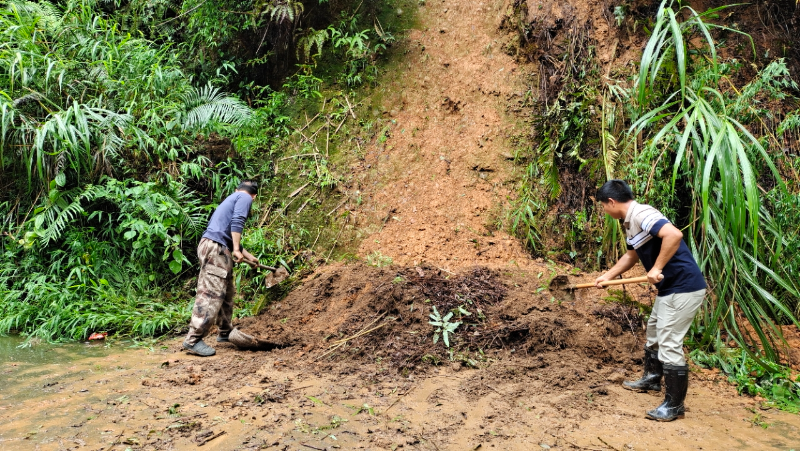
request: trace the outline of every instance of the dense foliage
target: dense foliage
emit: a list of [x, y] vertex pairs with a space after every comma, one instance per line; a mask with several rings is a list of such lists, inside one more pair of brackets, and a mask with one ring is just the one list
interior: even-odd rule
[[[225, 33], [239, 33], [237, 39], [245, 39], [244, 30], [217, 26], [219, 8], [204, 3], [178, 5], [142, 2], [120, 4], [71, 1], [57, 7], [47, 2], [9, 2], [0, 9], [0, 127], [2, 241], [0, 265], [0, 333], [18, 332], [49, 340], [82, 339], [95, 330], [138, 336], [155, 336], [186, 324], [194, 281], [194, 248], [213, 208], [245, 177], [259, 181], [262, 186], [243, 244], [268, 264], [287, 264], [314, 239], [312, 223], [287, 210], [289, 186], [299, 180], [323, 192], [332, 190], [338, 179], [329, 169], [328, 154], [310, 161], [300, 158], [286, 162], [287, 172], [277, 171], [278, 158], [290, 149], [308, 153], [312, 141], [293, 139], [296, 112], [327, 106], [328, 126], [346, 116], [350, 107], [341, 91], [323, 100], [323, 83], [352, 87], [375, 80], [377, 58], [392, 40], [391, 34], [362, 26], [361, 15], [330, 16], [311, 44], [301, 38], [290, 51], [306, 61], [293, 76], [266, 80], [282, 88], [276, 91], [253, 80], [237, 87], [228, 75], [236, 71], [229, 61], [219, 61]], [[277, 29], [278, 35], [261, 36], [268, 48], [276, 47], [300, 23], [303, 6], [299, 1], [249, 5]], [[247, 299], [239, 313], [246, 314], [264, 303], [261, 275], [240, 267], [235, 274]], [[315, 73], [316, 60], [327, 57], [338, 69], [328, 76]], [[322, 203], [310, 198], [303, 205], [306, 215]], [[233, 88], [248, 99], [249, 105], [219, 87]], [[216, 54], [211, 63], [188, 54]], [[199, 36], [198, 26], [211, 35]]]
[[[800, 299], [797, 211], [800, 185], [798, 174], [798, 86], [791, 78], [785, 59], [777, 58], [765, 63], [753, 78], [742, 84], [743, 74], [752, 67], [746, 60], [719, 57], [717, 40], [743, 36], [744, 45], [738, 46], [742, 58], [753, 58], [756, 49], [750, 38], [741, 31], [714, 24], [723, 7], [699, 13], [687, 6], [677, 6], [665, 1], [645, 23], [649, 35], [636, 73], [616, 71], [616, 80], [600, 83], [588, 54], [591, 44], [580, 34], [571, 37], [573, 44], [563, 59], [565, 71], [562, 87], [540, 114], [536, 132], [540, 144], [527, 156], [528, 176], [522, 188], [521, 202], [513, 213], [517, 232], [535, 240], [541, 224], [556, 222], [567, 230], [562, 249], [542, 248], [539, 240], [530, 244], [533, 249], [560, 254], [591, 269], [614, 263], [622, 251], [622, 235], [618, 223], [603, 217], [602, 210], [572, 193], [612, 178], [627, 178], [640, 200], [657, 206], [680, 227], [710, 285], [713, 294], [707, 299], [690, 334], [693, 345], [728, 358], [724, 346], [734, 339], [750, 360], [774, 374], [774, 364], [787, 356], [782, 327], [799, 325]], [[553, 202], [561, 209], [567, 206], [576, 212], [552, 218]]]

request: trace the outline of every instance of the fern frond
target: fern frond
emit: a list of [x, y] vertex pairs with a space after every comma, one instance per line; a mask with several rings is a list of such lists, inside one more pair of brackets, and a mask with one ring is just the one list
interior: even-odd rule
[[243, 102], [222, 92], [218, 88], [209, 85], [199, 90], [192, 88], [183, 98], [186, 111], [183, 121], [183, 129], [190, 129], [201, 128], [213, 122], [227, 123], [234, 125], [240, 125], [250, 118], [252, 113], [251, 109]]
[[299, 1], [285, 0], [287, 1], [277, 0], [277, 1], [268, 5], [267, 6], [262, 14], [269, 14], [271, 22], [278, 24], [288, 20], [290, 23], [294, 23], [304, 11], [304, 5]]
[[311, 49], [316, 46], [317, 50], [315, 57], [321, 55], [324, 44], [328, 40], [330, 36], [327, 29], [317, 30], [313, 28], [309, 28], [308, 32], [299, 39], [297, 49], [297, 56], [299, 60], [302, 52], [306, 61], [311, 60]]

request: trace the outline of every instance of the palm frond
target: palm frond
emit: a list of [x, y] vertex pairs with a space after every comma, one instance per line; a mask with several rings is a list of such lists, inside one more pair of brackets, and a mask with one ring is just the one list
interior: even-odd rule
[[184, 129], [196, 129], [201, 128], [213, 122], [226, 123], [236, 125], [242, 125], [251, 115], [251, 109], [241, 101], [222, 92], [217, 88], [208, 85], [199, 90], [193, 88], [183, 97], [185, 112], [182, 122]]

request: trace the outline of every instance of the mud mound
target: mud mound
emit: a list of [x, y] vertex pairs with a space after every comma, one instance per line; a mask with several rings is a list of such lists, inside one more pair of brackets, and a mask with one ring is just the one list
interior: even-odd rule
[[[567, 368], [565, 375], [559, 370], [547, 373], [555, 379], [574, 376], [573, 366], [585, 367], [587, 357], [601, 364], [626, 365], [638, 356], [641, 345], [640, 331], [631, 329], [629, 321], [623, 316], [595, 314], [602, 305], [595, 300], [585, 300], [580, 303], [562, 304], [548, 292], [540, 290], [541, 281], [521, 273], [501, 273], [484, 268], [472, 268], [460, 274], [452, 274], [434, 267], [382, 268], [354, 264], [322, 268], [310, 276], [284, 300], [269, 307], [259, 316], [242, 320], [239, 326], [244, 332], [272, 342], [294, 344], [291, 348], [276, 352], [331, 369], [339, 363], [377, 364], [378, 371], [403, 375], [446, 362], [453, 362], [476, 366], [502, 353], [558, 361], [558, 368]], [[437, 313], [449, 323], [461, 322], [448, 337], [450, 347], [445, 346], [443, 337], [430, 322]], [[338, 365], [339, 371], [346, 371], [345, 366]], [[557, 357], [548, 357], [548, 353], [557, 353]], [[554, 364], [538, 362], [534, 366]]]

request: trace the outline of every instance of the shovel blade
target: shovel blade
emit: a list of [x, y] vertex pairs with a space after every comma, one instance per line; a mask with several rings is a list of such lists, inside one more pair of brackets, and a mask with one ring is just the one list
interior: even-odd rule
[[564, 301], [570, 301], [574, 300], [574, 295], [575, 285], [571, 283], [567, 275], [557, 275], [552, 280], [548, 288], [552, 295], [557, 299]]
[[239, 348], [247, 350], [256, 350], [267, 351], [288, 346], [286, 344], [269, 342], [269, 341], [257, 338], [243, 332], [236, 328], [231, 331], [229, 335], [229, 341]]
[[287, 278], [289, 275], [288, 271], [284, 267], [280, 267], [273, 272], [270, 272], [265, 278], [265, 287], [270, 288], [278, 284]]

